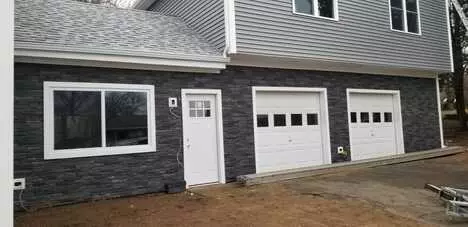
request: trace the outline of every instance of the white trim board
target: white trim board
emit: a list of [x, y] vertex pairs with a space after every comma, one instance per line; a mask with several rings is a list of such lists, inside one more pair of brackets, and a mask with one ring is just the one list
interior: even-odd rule
[[371, 94], [388, 94], [393, 96], [394, 112], [394, 119], [395, 127], [396, 133], [395, 131], [396, 143], [396, 154], [404, 154], [405, 152], [404, 144], [403, 125], [403, 121], [401, 111], [402, 111], [400, 97], [400, 90], [389, 90], [367, 89], [353, 89], [350, 88], [346, 89], [347, 101], [347, 108], [348, 128], [348, 132], [350, 144], [351, 152], [351, 161], [354, 161], [353, 154], [352, 141], [352, 137], [350, 109], [350, 93]]
[[331, 164], [332, 162], [331, 152], [330, 137], [329, 115], [328, 108], [328, 103], [327, 88], [295, 87], [272, 87], [252, 86], [252, 105], [253, 121], [254, 137], [255, 159], [256, 166], [258, 166], [257, 143], [257, 123], [256, 96], [257, 92], [267, 91], [280, 92], [301, 92], [320, 93], [320, 116], [323, 116], [322, 135], [322, 148], [324, 160], [323, 159], [323, 164]]
[[449, 1], [451, 0], [445, 0], [446, 4], [446, 5], [447, 29], [449, 45], [450, 56], [451, 66], [451, 72], [454, 72], [453, 50], [452, 41], [451, 25], [450, 20], [450, 8], [451, 4]]
[[[182, 120], [189, 114], [184, 107], [184, 105], [187, 95], [194, 94], [194, 95], [198, 94], [202, 94], [215, 95], [216, 97], [217, 131], [218, 153], [218, 159], [219, 183], [224, 184], [226, 183], [225, 165], [224, 146], [223, 120], [222, 107], [222, 93], [220, 89], [181, 89]], [[184, 161], [185, 159], [186, 135], [186, 131], [183, 129], [183, 144], [182, 144], [184, 151]], [[186, 179], [185, 170], [184, 172], [184, 179]], [[188, 184], [186, 188], [190, 187]]]
[[108, 50], [96, 48], [91, 49], [68, 47], [59, 47], [47, 45], [36, 45], [20, 43], [15, 43], [15, 62], [46, 64], [69, 65], [81, 66], [98, 67], [150, 70], [172, 71], [191, 72], [218, 73], [225, 68], [229, 59], [222, 56], [206, 56], [169, 54], [153, 52], [142, 52], [127, 50]]
[[[0, 192], [0, 226], [7, 227], [14, 227], [14, 207], [13, 180], [14, 174], [13, 170], [14, 150], [14, 100], [14, 71], [13, 56], [14, 34], [14, 0], [7, 0], [2, 2], [2, 6], [0, 10], [2, 19], [0, 26], [2, 33], [0, 44], [0, 69], [2, 77], [0, 88], [1, 93], [0, 102], [3, 109], [0, 114], [0, 123], [1, 127], [0, 132]], [[16, 177], [26, 177], [24, 172], [19, 172]]]
[[[64, 82], [52, 82], [46, 81], [43, 86], [44, 90], [44, 160], [55, 159], [76, 158], [85, 157], [102, 156], [126, 154], [156, 152], [156, 133], [155, 110], [155, 106], [154, 85], [148, 85], [122, 84], [98, 83], [86, 83]], [[54, 100], [53, 91], [93, 91], [101, 93], [101, 141], [102, 143], [100, 147], [56, 150], [54, 147]], [[107, 147], [106, 144], [105, 100], [104, 91], [112, 91], [145, 92], [147, 100], [147, 107], [148, 145], [119, 146], [115, 147]]]
[[443, 125], [443, 117], [441, 107], [440, 89], [439, 81], [439, 77], [437, 76], [435, 80], [436, 80], [437, 103], [438, 107], [439, 128], [440, 132], [441, 148], [443, 148], [447, 147], [445, 144], [444, 138]]
[[395, 66], [385, 65], [379, 65], [368, 63], [363, 63], [331, 59], [313, 58], [304, 58], [289, 56], [257, 55], [246, 53], [242, 54], [229, 55], [231, 60], [227, 65], [267, 68], [292, 69], [303, 70], [326, 71], [369, 74], [380, 75], [402, 76], [409, 77], [434, 78], [436, 74], [445, 72], [443, 70], [439, 71], [432, 69], [403, 68], [399, 68]]
[[224, 12], [225, 18], [224, 16], [225, 24], [225, 32], [226, 38], [225, 36], [227, 54], [233, 54], [237, 53], [237, 40], [236, 29], [235, 8], [235, 0], [224, 0]]

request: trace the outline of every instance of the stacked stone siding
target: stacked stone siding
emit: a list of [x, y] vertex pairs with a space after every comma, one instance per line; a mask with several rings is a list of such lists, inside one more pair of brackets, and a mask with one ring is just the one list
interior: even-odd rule
[[[278, 69], [239, 67], [229, 67], [220, 74], [206, 74], [98, 68], [32, 64], [15, 64], [15, 177], [26, 177], [27, 186], [23, 196], [27, 205], [38, 205], [74, 202], [99, 198], [125, 196], [164, 191], [164, 183], [181, 181], [184, 177], [183, 168], [178, 164], [176, 155], [181, 148], [182, 121], [169, 113], [167, 97], [178, 97], [180, 101], [181, 88], [222, 89], [224, 140], [226, 175], [228, 181], [234, 180], [238, 175], [255, 173], [255, 165], [252, 97], [252, 86], [323, 87], [327, 87], [332, 157], [334, 162], [344, 161], [336, 154], [337, 146], [343, 146], [349, 150], [349, 141], [346, 88], [400, 90], [401, 96], [404, 137], [406, 152], [412, 152], [440, 147], [440, 141], [435, 79], [371, 75]], [[149, 153], [53, 160], [43, 160], [43, 81], [110, 83], [145, 84], [155, 85], [157, 151]], [[180, 115], [182, 110], [179, 106], [175, 112]]]

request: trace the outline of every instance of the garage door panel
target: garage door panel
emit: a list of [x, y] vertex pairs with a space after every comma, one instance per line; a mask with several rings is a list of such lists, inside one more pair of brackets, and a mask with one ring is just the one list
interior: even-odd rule
[[[397, 131], [397, 126], [393, 118], [397, 110], [393, 94], [354, 93], [350, 93], [349, 96], [350, 131], [351, 149], [352, 159], [356, 160], [381, 157], [397, 154], [397, 147], [396, 145], [397, 139], [396, 135]], [[361, 113], [367, 114], [370, 119], [363, 118], [361, 117]]]
[[[258, 150], [257, 154], [266, 154], [270, 153], [272, 154], [282, 152], [286, 153], [289, 152], [296, 152], [301, 151], [301, 150], [305, 152], [307, 157], [312, 156], [319, 156], [315, 154], [314, 155], [314, 151], [319, 151], [322, 149], [322, 145], [319, 143], [315, 143], [317, 144], [293, 144], [295, 145], [288, 144], [269, 146], [260, 147], [256, 150]], [[298, 157], [293, 157], [296, 158]]]
[[[319, 165], [323, 163], [323, 158], [314, 155], [309, 150], [314, 148], [307, 148], [303, 147], [306, 149], [302, 149], [282, 150], [278, 149], [278, 150], [271, 152], [271, 150], [267, 152], [260, 152], [257, 157], [263, 161], [259, 162], [258, 166], [260, 169], [281, 170], [277, 167], [283, 166], [283, 167], [288, 165], [289, 169], [294, 168], [299, 168], [307, 166], [315, 165]], [[298, 156], [302, 157], [302, 159], [298, 160], [297, 159]]]
[[[320, 99], [320, 93], [316, 92], [262, 92], [256, 92], [256, 113], [263, 116], [263, 120], [268, 114], [268, 125], [264, 122], [262, 126], [256, 126], [256, 154], [257, 172], [275, 171], [324, 164], [323, 152], [322, 125], [320, 121], [321, 106]], [[285, 124], [275, 125], [275, 115], [284, 115], [286, 119]], [[317, 121], [308, 121], [308, 114], [317, 116]], [[298, 121], [297, 115], [301, 115]]]

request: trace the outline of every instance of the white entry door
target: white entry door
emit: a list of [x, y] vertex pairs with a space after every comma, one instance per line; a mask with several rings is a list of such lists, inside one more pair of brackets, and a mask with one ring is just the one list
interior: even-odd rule
[[184, 169], [185, 179], [188, 186], [198, 185], [203, 184], [218, 183], [220, 178], [219, 164], [218, 159], [217, 113], [216, 108], [216, 96], [209, 94], [186, 94], [183, 105], [183, 116], [184, 144]]
[[351, 156], [352, 160], [358, 160], [382, 157], [387, 156], [394, 155], [398, 153], [397, 137], [399, 128], [401, 128], [400, 121], [395, 118], [400, 115], [399, 110], [393, 94], [358, 93], [349, 93], [349, 114], [350, 133], [351, 147]]
[[266, 91], [258, 91], [256, 94], [256, 126], [256, 167], [258, 173], [321, 165], [325, 163], [322, 130], [325, 116], [322, 116], [320, 92], [300, 92]]

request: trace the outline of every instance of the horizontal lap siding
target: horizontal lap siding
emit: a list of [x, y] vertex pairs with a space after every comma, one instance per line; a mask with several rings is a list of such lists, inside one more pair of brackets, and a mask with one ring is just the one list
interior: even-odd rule
[[166, 15], [176, 16], [182, 19], [192, 28], [196, 31], [204, 38], [221, 51], [224, 50], [225, 42], [224, 1], [222, 0], [159, 0], [150, 9], [154, 11], [160, 12]]
[[425, 69], [441, 71], [447, 71], [451, 70], [450, 55], [446, 19], [445, 1], [420, 0], [421, 25], [422, 35], [408, 34], [390, 30], [390, 20], [388, 0], [375, 0], [371, 1], [353, 0], [339, 0], [339, 22], [320, 18], [292, 14], [292, 0], [278, 0], [274, 1], [266, 0], [235, 0], [236, 18], [237, 47], [239, 53], [288, 56], [295, 57], [313, 57], [344, 61], [352, 61], [367, 64], [374, 64]]

